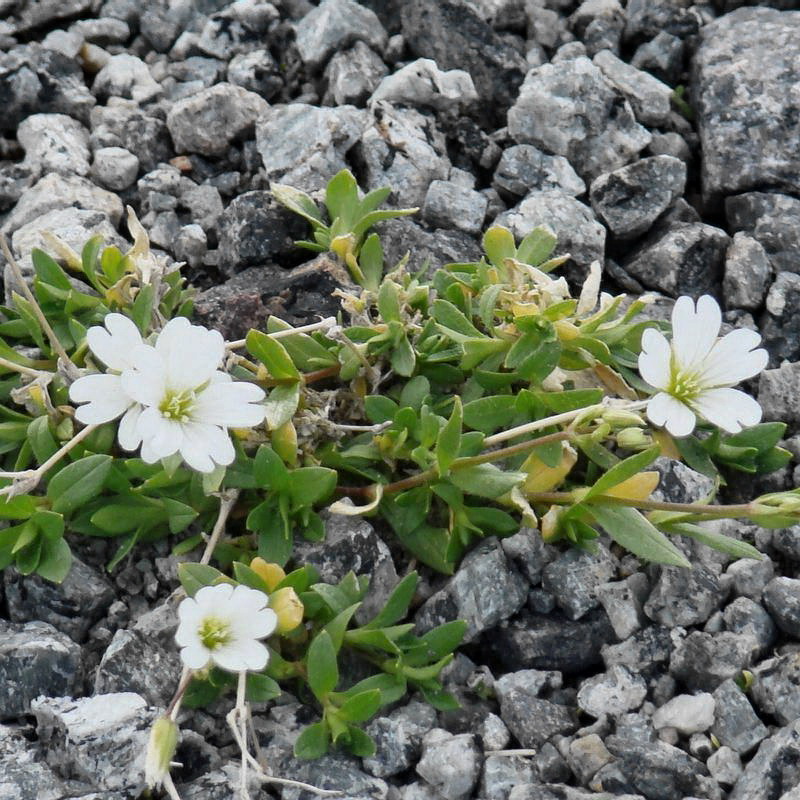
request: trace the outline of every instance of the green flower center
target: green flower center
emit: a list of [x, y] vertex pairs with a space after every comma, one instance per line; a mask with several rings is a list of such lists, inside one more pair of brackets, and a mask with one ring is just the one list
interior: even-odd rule
[[681, 371], [673, 366], [671, 370], [671, 380], [667, 390], [669, 394], [685, 404], [697, 397], [702, 388], [699, 376], [695, 373]]
[[185, 422], [189, 421], [192, 408], [196, 398], [195, 390], [190, 389], [185, 389], [181, 390], [167, 390], [159, 406], [160, 412], [166, 417], [181, 422]]
[[230, 625], [228, 621], [213, 617], [206, 617], [202, 621], [198, 630], [198, 634], [201, 641], [208, 650], [213, 651], [226, 644], [231, 640], [232, 636], [230, 629]]

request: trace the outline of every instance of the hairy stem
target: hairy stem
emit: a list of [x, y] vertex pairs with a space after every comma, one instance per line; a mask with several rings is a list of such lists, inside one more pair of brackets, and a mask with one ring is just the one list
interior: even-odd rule
[[227, 490], [221, 498], [218, 515], [202, 556], [199, 563], [208, 565], [221, 536], [224, 532], [227, 520], [237, 501], [239, 496], [239, 490]]

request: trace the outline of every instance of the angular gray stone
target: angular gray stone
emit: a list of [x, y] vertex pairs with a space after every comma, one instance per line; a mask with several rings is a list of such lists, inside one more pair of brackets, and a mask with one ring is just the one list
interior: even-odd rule
[[500, 717], [493, 713], [489, 713], [484, 719], [478, 731], [480, 737], [485, 751], [492, 750], [498, 750], [506, 748], [510, 739], [510, 733]]
[[484, 761], [479, 791], [481, 796], [487, 800], [506, 800], [510, 792], [517, 785], [536, 781], [534, 767], [530, 759], [518, 756], [505, 756], [489, 755]]
[[643, 159], [609, 173], [598, 176], [590, 185], [590, 196], [593, 209], [597, 215], [609, 228], [614, 235], [621, 238], [633, 238], [647, 232], [659, 216], [674, 204], [684, 191], [686, 179], [686, 165], [681, 161], [666, 154]]
[[796, 402], [800, 392], [800, 363], [786, 363], [776, 369], [768, 369], [763, 371], [759, 377], [758, 400], [763, 410], [765, 419], [787, 422], [791, 425], [796, 425], [800, 420], [800, 405]]
[[366, 184], [371, 189], [386, 186], [392, 186], [392, 198], [397, 205], [420, 207], [423, 203], [430, 183], [434, 180], [448, 180], [451, 166], [447, 153], [446, 142], [434, 119], [413, 109], [395, 108], [385, 103], [379, 103], [373, 108], [374, 122], [364, 132], [356, 151], [363, 166]]
[[530, 584], [534, 586], [540, 583], [543, 571], [546, 565], [557, 558], [560, 554], [556, 547], [546, 544], [537, 529], [527, 528], [522, 528], [518, 533], [500, 540], [501, 545], [506, 555], [517, 569], [527, 578]]
[[755, 601], [760, 600], [763, 590], [774, 574], [774, 564], [768, 557], [761, 560], [751, 559], [740, 559], [734, 562], [727, 568], [726, 573], [733, 578], [733, 588], [736, 595], [746, 597]]
[[638, 124], [627, 101], [587, 57], [577, 58], [535, 68], [528, 73], [515, 104], [508, 112], [508, 131], [515, 142], [532, 144], [556, 155], [565, 156], [583, 178], [591, 179], [625, 165], [649, 144], [651, 137], [647, 130]]
[[422, 741], [422, 755], [415, 769], [420, 776], [435, 788], [438, 793], [447, 800], [460, 800], [469, 796], [478, 779], [482, 764], [482, 758], [474, 738], [471, 734], [454, 735], [441, 728], [434, 728], [425, 735]]
[[745, 597], [739, 597], [724, 608], [723, 615], [726, 629], [735, 633], [749, 633], [757, 642], [761, 653], [766, 652], [773, 644], [777, 637], [777, 632], [775, 624], [769, 614], [757, 602]]
[[644, 606], [645, 614], [656, 623], [669, 627], [699, 625], [707, 621], [711, 614], [721, 606], [727, 595], [727, 589], [721, 585], [717, 575], [708, 567], [698, 564], [689, 569], [678, 567], [661, 567], [659, 577]]
[[800, 652], [789, 652], [764, 661], [753, 668], [753, 685], [751, 691], [754, 704], [764, 714], [772, 715], [782, 724], [790, 724], [800, 717]]
[[370, 105], [383, 101], [395, 104], [430, 107], [436, 109], [464, 109], [479, 99], [470, 74], [462, 70], [442, 71], [432, 59], [420, 58], [404, 66], [382, 80], [370, 98]]
[[742, 772], [742, 767], [741, 760], [737, 752], [727, 747], [722, 746], [710, 756], [706, 763], [711, 775], [720, 785], [731, 786], [736, 783]]
[[262, 97], [239, 86], [228, 83], [220, 83], [176, 103], [170, 108], [166, 122], [177, 152], [182, 153], [197, 153], [208, 156], [223, 156], [234, 142], [252, 134], [257, 118], [268, 110], [268, 105]]
[[736, 232], [726, 254], [723, 290], [727, 307], [755, 310], [761, 307], [767, 292], [772, 271], [769, 258], [763, 246], [754, 237], [742, 232]]
[[764, 589], [763, 598], [764, 605], [779, 628], [793, 638], [800, 640], [800, 579], [779, 576], [772, 579]]
[[97, 187], [85, 178], [73, 175], [67, 176], [49, 172], [27, 191], [5, 221], [0, 230], [8, 235], [38, 217], [52, 210], [72, 207], [105, 213], [115, 226], [119, 224], [122, 216], [122, 203], [117, 195]]
[[10, 726], [0, 725], [0, 797], [6, 800], [59, 800], [70, 795], [74, 796], [51, 769], [39, 759], [38, 749], [29, 742], [18, 728]]
[[13, 622], [22, 622], [36, 620], [47, 622], [79, 643], [84, 641], [90, 628], [102, 615], [115, 598], [113, 587], [104, 575], [73, 556], [71, 570], [59, 585], [35, 575], [24, 576], [12, 568], [7, 568], [3, 573], [8, 614]]
[[516, 197], [522, 197], [535, 190], [542, 191], [556, 189], [573, 196], [581, 195], [587, 190], [583, 180], [577, 175], [567, 159], [562, 156], [552, 156], [529, 144], [519, 144], [505, 149], [495, 170], [492, 184], [498, 191]]
[[95, 77], [91, 92], [101, 101], [106, 102], [110, 96], [130, 99], [139, 104], [144, 104], [158, 97], [163, 91], [162, 87], [153, 77], [147, 64], [136, 56], [126, 53], [122, 53], [112, 56]]
[[422, 216], [430, 224], [436, 227], [458, 229], [466, 233], [477, 234], [482, 230], [487, 206], [487, 198], [482, 194], [470, 188], [458, 185], [450, 181], [433, 180], [428, 189], [422, 209]]
[[594, 55], [593, 62], [603, 73], [607, 80], [617, 88], [629, 101], [637, 120], [644, 125], [661, 126], [667, 122], [671, 113], [671, 101], [672, 89], [667, 85], [648, 73], [637, 68], [623, 61], [609, 50], [603, 50]]
[[605, 715], [616, 717], [639, 708], [647, 695], [647, 684], [643, 678], [621, 665], [612, 665], [607, 673], [598, 674], [583, 681], [580, 686], [577, 697], [579, 708], [594, 717], [599, 718]]
[[228, 64], [226, 76], [228, 81], [249, 91], [254, 92], [269, 100], [277, 94], [283, 86], [283, 80], [281, 76], [279, 66], [268, 49], [257, 49], [235, 55]]
[[101, 791], [125, 792], [137, 796], [144, 788], [144, 753], [146, 749], [151, 725], [158, 713], [156, 709], [148, 708], [143, 698], [133, 693], [115, 693], [74, 700], [68, 697], [39, 699], [33, 703], [32, 710], [37, 719], [37, 734], [44, 750], [47, 763], [64, 778], [76, 778]]
[[800, 79], [800, 13], [778, 11], [766, 8], [742, 8], [723, 16], [702, 28], [702, 42], [693, 60], [694, 69], [691, 85], [692, 100], [701, 139], [703, 192], [709, 197], [735, 193], [768, 186], [793, 192], [800, 192], [800, 128], [792, 121], [800, 111], [800, 101], [791, 89]]
[[750, 666], [759, 647], [751, 635], [726, 632], [712, 634], [699, 631], [694, 631], [675, 648], [670, 663], [670, 673], [690, 689], [698, 689], [711, 692], [726, 679], [738, 676], [742, 669]]
[[631, 64], [638, 69], [645, 70], [671, 86], [678, 82], [683, 67], [684, 43], [680, 38], [662, 30], [652, 39], [639, 46], [631, 59]]
[[800, 256], [800, 233], [795, 222], [800, 214], [800, 199], [785, 194], [753, 191], [727, 198], [725, 202], [725, 211], [729, 226], [734, 230], [746, 232], [753, 236], [764, 248], [775, 271], [799, 272], [798, 260]]
[[540, 225], [548, 225], [558, 238], [559, 252], [569, 253], [576, 265], [585, 268], [596, 260], [602, 261], [604, 255], [606, 230], [595, 218], [590, 208], [564, 192], [557, 190], [532, 192], [516, 206], [498, 217], [495, 224], [507, 226], [519, 240]]
[[656, 710], [652, 718], [653, 727], [659, 730], [665, 728], [673, 728], [681, 734], [686, 736], [708, 730], [714, 724], [716, 701], [710, 693], [700, 692], [693, 695], [678, 695]]
[[474, 549], [465, 557], [456, 573], [441, 590], [428, 599], [416, 615], [417, 627], [423, 632], [452, 619], [463, 619], [468, 623], [464, 641], [468, 642], [516, 613], [524, 604], [527, 597], [527, 581], [510, 566], [497, 539], [489, 539]]
[[602, 658], [608, 670], [615, 665], [623, 665], [633, 672], [651, 677], [655, 671], [662, 672], [661, 665], [669, 660], [674, 647], [673, 638], [668, 628], [653, 625], [643, 628], [624, 641], [617, 644], [609, 644], [602, 648]]
[[311, 69], [317, 69], [324, 65], [333, 53], [345, 49], [357, 41], [363, 41], [379, 53], [387, 46], [388, 36], [379, 19], [373, 11], [352, 0], [324, 0], [318, 6], [310, 11], [295, 26], [295, 36], [297, 48], [304, 63]]
[[641, 245], [623, 265], [626, 271], [648, 288], [655, 289], [674, 297], [684, 294], [698, 295], [710, 290], [722, 275], [725, 256], [731, 239], [721, 229], [702, 223], [677, 222], [672, 224], [664, 230], [658, 230]]
[[568, 760], [571, 767], [581, 784], [587, 785], [595, 774], [604, 766], [615, 760], [605, 746], [602, 739], [596, 734], [590, 734], [576, 739], [569, 744]]
[[619, 53], [619, 42], [625, 26], [625, 12], [618, 0], [584, 0], [569, 18], [570, 27], [573, 32], [586, 47], [588, 54], [593, 55], [603, 50], [610, 50], [615, 53]]
[[327, 82], [327, 88], [322, 104], [336, 106], [351, 104], [362, 107], [379, 85], [389, 71], [379, 56], [364, 42], [358, 41], [349, 50], [337, 52], [331, 59], [326, 68], [325, 75]]
[[715, 703], [715, 718], [711, 732], [722, 745], [729, 747], [742, 755], [746, 755], [768, 736], [768, 730], [757, 715], [744, 692], [738, 686], [733, 679], [726, 679], [713, 692]]
[[750, 761], [729, 795], [729, 800], [784, 800], [785, 796], [800, 784], [800, 721], [795, 720], [762, 743], [754, 757]]
[[793, 561], [800, 561], [800, 526], [796, 525], [790, 528], [774, 530], [772, 537], [771, 542], [773, 548], [780, 553]]
[[596, 553], [590, 553], [577, 550], [568, 550], [544, 568], [542, 587], [554, 596], [557, 604], [569, 619], [576, 620], [600, 604], [597, 595], [597, 587], [614, 577], [616, 573], [617, 561], [601, 543]]
[[407, 705], [394, 710], [389, 715], [372, 720], [366, 728], [366, 732], [372, 737], [376, 744], [376, 754], [364, 759], [364, 769], [375, 777], [385, 777], [398, 774], [411, 768], [420, 757], [423, 737], [437, 725], [436, 712], [431, 706], [425, 703], [413, 701]]
[[637, 572], [623, 580], [599, 584], [596, 588], [596, 595], [599, 602], [604, 608], [616, 635], [621, 640], [625, 640], [639, 630], [646, 621], [643, 605], [648, 596], [650, 588], [647, 578], [643, 573]]
[[124, 44], [130, 37], [130, 27], [125, 20], [107, 16], [94, 19], [82, 19], [70, 25], [70, 31], [78, 33], [85, 41], [103, 46], [111, 44]]
[[660, 32], [665, 31], [675, 36], [682, 37], [696, 33], [699, 25], [699, 19], [693, 8], [686, 7], [683, 3], [676, 3], [671, 0], [629, 0], [626, 6], [626, 19], [625, 40], [631, 40], [650, 39]]
[[48, 697], [71, 693], [77, 688], [80, 678], [81, 650], [71, 639], [47, 623], [35, 621], [24, 624], [10, 623], [0, 619], [0, 719], [6, 719], [30, 713], [32, 701], [43, 695]]
[[95, 151], [91, 171], [92, 177], [103, 186], [114, 191], [120, 191], [126, 189], [135, 182], [139, 172], [140, 162], [136, 155], [121, 147], [103, 147]]
[[330, 178], [345, 167], [344, 155], [360, 137], [369, 122], [367, 113], [352, 106], [343, 106], [332, 109], [316, 107], [302, 103], [271, 107], [256, 121], [256, 145], [269, 180], [284, 183], [305, 191], [313, 191], [325, 186]]
[[37, 177], [50, 172], [65, 174], [86, 175], [89, 170], [89, 133], [79, 122], [64, 114], [34, 114], [24, 120], [17, 129], [17, 140], [25, 151], [24, 165]]

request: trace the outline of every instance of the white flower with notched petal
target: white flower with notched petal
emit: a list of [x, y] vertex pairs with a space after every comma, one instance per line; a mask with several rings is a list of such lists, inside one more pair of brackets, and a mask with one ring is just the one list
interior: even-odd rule
[[127, 450], [135, 450], [141, 441], [135, 430], [140, 411], [138, 404], [123, 388], [120, 374], [133, 366], [132, 353], [144, 344], [137, 326], [127, 317], [118, 313], [110, 313], [103, 320], [104, 326], [92, 326], [87, 332], [87, 343], [93, 355], [105, 364], [109, 371], [84, 376], [75, 381], [69, 388], [70, 399], [76, 403], [85, 403], [76, 409], [75, 418], [85, 425], [107, 423], [121, 416], [118, 434], [120, 445]]
[[194, 597], [184, 599], [178, 608], [179, 624], [175, 638], [181, 649], [181, 658], [186, 667], [197, 671], [213, 664], [231, 672], [260, 671], [267, 665], [270, 656], [266, 647], [260, 640], [274, 633], [278, 621], [276, 613], [268, 607], [269, 598], [265, 593], [243, 585], [234, 586], [223, 583], [201, 588]]
[[642, 349], [638, 363], [640, 372], [645, 381], [659, 391], [647, 403], [647, 416], [655, 425], [664, 427], [674, 436], [686, 436], [693, 431], [698, 416], [732, 434], [760, 422], [762, 412], [760, 406], [751, 396], [730, 387], [761, 372], [767, 364], [768, 355], [765, 349], [755, 349], [761, 340], [760, 334], [748, 329], [735, 329], [720, 339], [721, 313], [717, 301], [705, 294], [696, 303], [688, 296], [679, 297], [672, 313], [672, 344], [660, 332], [651, 328], [645, 330], [642, 337]]
[[224, 341], [219, 332], [192, 325], [184, 317], [168, 321], [153, 346], [141, 345], [131, 353], [131, 366], [122, 373], [122, 389], [139, 404], [134, 428], [142, 443], [141, 457], [149, 464], [178, 452], [189, 466], [201, 472], [211, 472], [216, 465], [229, 465], [234, 459], [235, 453], [227, 428], [251, 428], [264, 420], [264, 407], [258, 403], [266, 396], [261, 388], [249, 382], [233, 382], [229, 375], [219, 370], [225, 351]]

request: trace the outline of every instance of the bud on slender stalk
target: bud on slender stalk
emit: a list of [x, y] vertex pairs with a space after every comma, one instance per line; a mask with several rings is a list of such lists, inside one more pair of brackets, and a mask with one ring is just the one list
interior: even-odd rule
[[148, 787], [152, 789], [160, 787], [169, 773], [170, 764], [176, 751], [179, 735], [178, 725], [168, 717], [164, 716], [156, 720], [151, 729], [145, 761], [145, 780]]
[[296, 629], [302, 622], [304, 611], [304, 607], [294, 589], [290, 587], [284, 587], [270, 595], [269, 607], [276, 613], [278, 621], [275, 633], [284, 634]]

